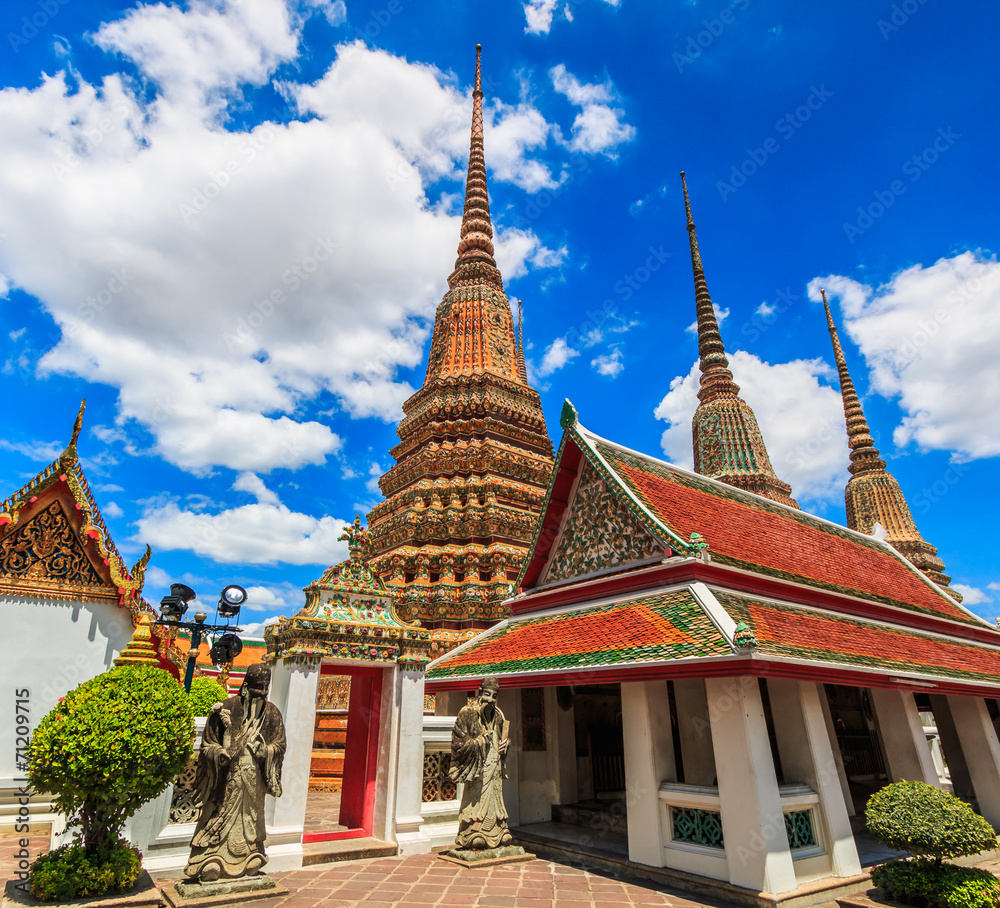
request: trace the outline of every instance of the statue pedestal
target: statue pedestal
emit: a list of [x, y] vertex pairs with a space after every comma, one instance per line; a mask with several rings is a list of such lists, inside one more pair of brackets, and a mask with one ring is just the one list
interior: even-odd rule
[[438, 857], [443, 860], [466, 867], [475, 868], [483, 868], [502, 864], [524, 862], [535, 860], [535, 855], [527, 852], [520, 846], [509, 845], [496, 848], [479, 850], [467, 849], [454, 849], [439, 853]]
[[280, 887], [273, 878], [263, 875], [220, 880], [208, 883], [178, 881], [172, 885], [166, 885], [161, 890], [164, 899], [171, 908], [206, 908], [217, 905], [240, 904], [251, 900], [289, 895], [291, 890]]

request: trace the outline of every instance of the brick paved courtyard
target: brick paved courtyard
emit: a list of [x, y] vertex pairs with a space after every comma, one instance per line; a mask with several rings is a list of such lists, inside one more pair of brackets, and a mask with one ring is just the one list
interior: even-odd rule
[[569, 866], [542, 860], [482, 869], [468, 869], [437, 859], [436, 854], [403, 858], [393, 857], [338, 864], [321, 865], [294, 872], [274, 874], [275, 879], [293, 892], [289, 897], [252, 902], [258, 908], [431, 908], [593, 908], [694, 908], [705, 905], [729, 908], [722, 902], [697, 900], [636, 881], [623, 881]]

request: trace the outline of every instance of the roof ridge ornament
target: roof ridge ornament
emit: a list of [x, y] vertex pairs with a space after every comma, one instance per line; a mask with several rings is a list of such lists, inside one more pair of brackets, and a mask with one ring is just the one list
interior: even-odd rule
[[575, 428], [578, 424], [578, 412], [568, 398], [564, 400], [560, 418], [560, 425], [563, 430], [570, 430]]
[[60, 463], [65, 466], [70, 466], [78, 460], [77, 447], [78, 440], [82, 427], [84, 414], [86, 403], [85, 397], [81, 403], [74, 424], [70, 441], [65, 449], [59, 458]]

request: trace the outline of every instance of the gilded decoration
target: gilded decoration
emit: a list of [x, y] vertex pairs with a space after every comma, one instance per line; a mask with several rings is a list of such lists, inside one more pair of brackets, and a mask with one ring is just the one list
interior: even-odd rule
[[[149, 546], [130, 571], [112, 541], [78, 459], [77, 442], [82, 428], [85, 400], [78, 410], [69, 444], [56, 460], [16, 492], [0, 503], [0, 591], [16, 596], [85, 601], [112, 601], [129, 611], [134, 626], [143, 614], [154, 619], [158, 616], [141, 595], [145, 572], [151, 553]], [[153, 636], [164, 638], [164, 629], [154, 625]]]
[[629, 564], [665, 554], [664, 544], [652, 536], [637, 520], [600, 474], [587, 461], [583, 467], [575, 496], [568, 515], [565, 519], [562, 535], [543, 581], [548, 583], [588, 574], [607, 568]]
[[39, 582], [47, 581], [63, 589], [95, 591], [106, 587], [106, 583], [94, 566], [69, 522], [60, 502], [56, 501], [0, 541], [0, 573], [6, 577]]
[[350, 676], [324, 676], [319, 681], [318, 687], [316, 708], [320, 710], [349, 709], [350, 687]]

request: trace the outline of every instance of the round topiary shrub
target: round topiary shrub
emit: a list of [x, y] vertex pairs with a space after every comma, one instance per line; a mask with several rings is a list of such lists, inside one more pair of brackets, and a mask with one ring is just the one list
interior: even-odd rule
[[[103, 861], [122, 862], [120, 836], [124, 823], [142, 804], [160, 795], [191, 759], [194, 727], [190, 702], [183, 689], [171, 675], [154, 665], [123, 665], [86, 682], [70, 692], [39, 724], [30, 744], [29, 782], [36, 791], [52, 793], [55, 808], [67, 817], [71, 826], [78, 826], [76, 845], [36, 860], [28, 874], [33, 886], [36, 873], [51, 869], [53, 860], [81, 867], [79, 877], [89, 880], [95, 875], [82, 869], [82, 862], [101, 868]], [[95, 877], [117, 884], [120, 874], [98, 872]]]
[[891, 848], [906, 851], [913, 855], [932, 857], [939, 862], [944, 858], [974, 854], [997, 847], [997, 836], [991, 825], [962, 800], [936, 787], [924, 783], [903, 781], [883, 787], [868, 800], [865, 817], [868, 829], [881, 842]]
[[99, 896], [112, 892], [127, 892], [134, 886], [141, 870], [141, 854], [125, 840], [119, 840], [110, 848], [98, 847], [91, 856], [80, 844], [65, 845], [41, 856], [32, 864], [29, 876], [31, 894], [40, 901], [63, 901], [80, 897]]
[[224, 701], [229, 695], [226, 689], [216, 680], [204, 677], [193, 679], [189, 695], [194, 717], [206, 717], [210, 714], [212, 706], [216, 703]]

